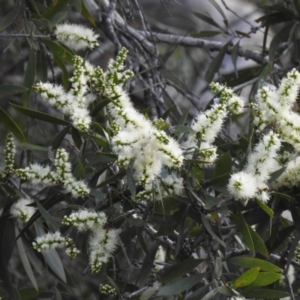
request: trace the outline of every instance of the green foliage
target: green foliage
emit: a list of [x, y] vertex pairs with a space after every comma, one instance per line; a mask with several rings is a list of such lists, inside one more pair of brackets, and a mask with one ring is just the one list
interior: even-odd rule
[[[272, 121], [263, 130], [259, 130], [250, 113], [256, 110], [247, 103], [257, 103], [257, 91], [269, 82], [278, 87], [282, 78], [298, 64], [300, 1], [268, 3], [262, 7], [264, 15], [256, 21], [264, 23], [257, 28], [265, 33], [258, 50], [246, 49], [243, 42], [253, 36], [256, 29], [252, 27], [249, 32], [232, 29], [226, 7], [213, 0], [208, 1], [222, 22], [203, 12], [194, 12], [195, 18], [209, 26], [208, 30], [195, 31], [191, 34], [194, 39], [205, 39], [205, 48], [217, 51], [213, 59], [207, 62], [203, 79], [208, 83], [215, 81], [227, 83], [215, 86], [215, 106], [211, 101], [199, 119], [205, 115], [208, 123], [197, 130], [189, 109], [183, 108], [176, 102], [166, 105], [167, 91], [154, 87], [171, 79], [161, 80], [161, 61], [153, 56], [156, 44], [133, 27], [127, 32], [118, 18], [111, 23], [106, 11], [100, 19], [83, 0], [69, 0], [47, 1], [30, 0], [18, 5], [2, 4], [7, 14], [0, 20], [0, 36], [9, 35], [14, 39], [6, 48], [13, 53], [20, 46], [24, 54], [21, 66], [14, 66], [11, 72], [18, 72], [18, 81], [4, 79], [0, 86], [0, 129], [3, 137], [10, 132], [15, 138], [17, 153], [1, 143], [0, 184], [0, 299], [29, 299], [53, 298], [58, 299], [162, 299], [244, 299], [281, 299], [300, 289], [298, 280], [287, 283], [290, 266], [299, 269], [299, 235], [300, 225], [299, 188], [297, 184], [275, 188], [278, 181], [288, 168], [286, 163], [271, 172], [261, 190], [268, 193], [269, 199], [259, 198], [258, 194], [241, 199], [230, 190], [230, 181], [233, 175], [245, 170], [255, 147], [272, 129], [276, 131], [276, 121]], [[101, 60], [94, 66], [87, 65], [93, 58], [92, 49], [76, 51], [62, 43], [54, 32], [61, 23], [70, 23], [71, 15], [81, 18], [97, 32], [103, 30], [116, 48], [103, 55], [99, 49]], [[66, 251], [56, 247], [47, 252], [39, 251], [32, 245], [36, 238], [60, 231]], [[249, 83], [253, 84], [243, 112], [234, 114], [226, 101], [232, 100], [233, 91], [238, 95]], [[32, 200], [28, 207], [35, 209], [27, 222], [23, 222], [12, 212], [20, 199]], [[97, 227], [94, 219], [75, 218], [68, 223], [61, 221], [75, 212], [103, 214], [105, 222]], [[35, 93], [36, 83], [43, 84], [48, 81], [61, 86], [62, 98], [53, 93], [60, 88], [53, 85], [48, 101], [42, 102], [46, 92]], [[292, 153], [291, 162], [299, 153], [285, 140], [273, 155], [284, 159], [283, 152]], [[229, 53], [233, 71], [218, 77]], [[216, 137], [210, 130], [223, 114], [225, 119]], [[257, 64], [240, 68], [240, 57], [252, 58]], [[190, 99], [195, 99], [195, 94], [185, 93], [172, 77], [172, 83], [180, 93]], [[83, 129], [73, 121], [77, 113], [79, 121], [86, 118], [90, 123]], [[142, 114], [132, 107], [122, 107], [127, 98], [135, 102]], [[109, 245], [96, 254], [92, 263], [91, 254], [100, 243]], [[159, 160], [164, 161], [155, 169], [153, 178], [149, 179], [147, 169], [151, 169]], [[64, 148], [69, 158], [65, 162], [56, 154]], [[141, 143], [140, 151], [132, 156], [133, 144]], [[291, 113], [298, 113], [299, 97], [296, 93], [297, 98]], [[10, 166], [11, 172], [5, 172], [11, 153], [14, 157]], [[66, 255], [71, 250], [78, 249], [78, 256]], [[66, 99], [79, 100], [75, 108]], [[107, 65], [107, 57], [114, 57], [103, 71], [100, 66]], [[34, 167], [40, 168], [41, 176], [34, 175]], [[138, 161], [143, 154], [153, 160]], [[87, 96], [92, 98], [84, 104], [79, 102]], [[220, 37], [227, 37], [226, 42], [213, 40]], [[139, 92], [143, 94], [144, 103], [136, 96]], [[114, 235], [115, 243], [109, 242], [109, 234]], [[148, 152], [150, 144], [158, 153]], [[97, 242], [93, 241], [99, 232], [103, 230]], [[142, 63], [137, 67], [137, 57], [142, 58]], [[146, 90], [134, 90], [136, 84]], [[134, 49], [142, 52], [133, 57]], [[243, 128], [234, 133], [232, 127]], [[17, 35], [19, 25], [24, 29]], [[177, 144], [181, 152], [176, 156]], [[145, 175], [142, 181], [138, 172]], [[67, 101], [57, 104], [58, 99]]]

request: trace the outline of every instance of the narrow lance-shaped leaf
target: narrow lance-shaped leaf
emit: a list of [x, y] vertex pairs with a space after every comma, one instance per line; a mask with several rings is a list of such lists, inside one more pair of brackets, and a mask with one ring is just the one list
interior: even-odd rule
[[238, 288], [246, 286], [253, 282], [257, 277], [260, 269], [259, 267], [254, 267], [244, 273], [234, 281], [233, 286], [234, 288]]
[[[22, 240], [22, 238], [21, 238], [17, 240], [17, 245], [20, 257], [24, 268], [27, 275], [35, 289], [38, 290], [38, 285], [37, 283], [32, 269], [28, 258], [26, 254], [26, 250]], [[19, 235], [19, 231], [17, 226], [15, 226], [15, 233], [17, 237]]]
[[33, 83], [34, 85], [36, 70], [36, 55], [37, 55], [33, 49], [31, 49], [29, 56], [28, 62], [25, 74], [24, 81], [24, 87], [25, 87], [28, 89], [24, 92], [23, 97], [23, 106], [26, 106], [29, 100], [31, 94]]
[[215, 74], [220, 68], [222, 64], [223, 59], [227, 51], [228, 47], [231, 42], [230, 40], [229, 42], [224, 45], [220, 50], [216, 57], [215, 56], [208, 67], [207, 71], [205, 75], [205, 80], [210, 83], [213, 79]]
[[196, 284], [200, 282], [205, 276], [207, 274], [199, 274], [201, 275], [196, 275], [182, 278], [178, 280], [168, 284], [160, 288], [157, 295], [160, 296], [165, 296], [178, 295], [183, 292], [191, 288]]
[[67, 125], [71, 124], [69, 122], [64, 120], [42, 112], [33, 110], [16, 105], [16, 104], [11, 103], [9, 104], [22, 114], [30, 117], [34, 119], [37, 119], [42, 121], [60, 125]]
[[23, 133], [16, 123], [14, 121], [5, 111], [0, 108], [0, 121], [2, 121], [15, 136], [23, 143], [27, 143], [26, 139]]
[[0, 85], [0, 97], [6, 97], [12, 95], [23, 93], [27, 90], [27, 88], [23, 86], [11, 85]]

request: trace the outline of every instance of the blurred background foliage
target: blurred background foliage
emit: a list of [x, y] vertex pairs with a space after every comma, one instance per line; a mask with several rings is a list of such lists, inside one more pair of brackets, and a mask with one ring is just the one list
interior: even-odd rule
[[[219, 158], [215, 166], [205, 170], [196, 162], [191, 161], [184, 166], [182, 173], [185, 179], [185, 191], [182, 197], [161, 199], [156, 202], [132, 202], [131, 195], [136, 188], [130, 182], [130, 171], [118, 170], [115, 165], [116, 157], [111, 151], [104, 110], [108, 102], [100, 98], [90, 107], [94, 122], [90, 133], [79, 133], [59, 111], [42, 102], [31, 86], [38, 81], [60, 83], [67, 91], [72, 70], [71, 62], [74, 52], [56, 41], [53, 31], [56, 25], [65, 22], [80, 24], [93, 28], [100, 36], [99, 47], [88, 53], [79, 53], [88, 61], [105, 69], [109, 60], [124, 46], [130, 51], [126, 67], [134, 72], [135, 76], [127, 85], [128, 92], [136, 107], [151, 119], [163, 118], [166, 123], [179, 126], [166, 126], [166, 132], [180, 139], [186, 132], [186, 126], [194, 116], [214, 103], [214, 96], [207, 89], [211, 80], [225, 83], [250, 102], [254, 99], [257, 89], [266, 83], [277, 86], [283, 76], [293, 68], [299, 68], [299, 27], [300, 1], [243, 1], [101, 0], [97, 1], [89, 0], [1, 0], [0, 5], [0, 128], [3, 153], [4, 137], [9, 131], [14, 134], [17, 144], [16, 168], [24, 167], [32, 162], [51, 164], [55, 150], [63, 146], [70, 153], [74, 177], [87, 181], [92, 190], [90, 197], [84, 202], [74, 199], [57, 187], [50, 188], [19, 182], [13, 176], [0, 180], [0, 296], [5, 299], [110, 299], [99, 292], [99, 283], [107, 283], [117, 289], [117, 299], [228, 299], [240, 294], [249, 299], [278, 299], [290, 296], [296, 300], [300, 284], [298, 273], [300, 265], [297, 259], [300, 224], [299, 190], [295, 189], [288, 195], [281, 193], [274, 194], [269, 206], [251, 201], [245, 206], [230, 199], [226, 202], [223, 197], [230, 174], [236, 161], [243, 161], [258, 138], [253, 131], [249, 113], [228, 121], [217, 141]], [[113, 228], [120, 229], [120, 245], [113, 259], [95, 276], [88, 269], [87, 237], [61, 225], [61, 217], [82, 206], [106, 212]], [[58, 229], [73, 237], [82, 253], [73, 261], [58, 250], [47, 257], [32, 250], [31, 243], [39, 232]], [[38, 211], [22, 229], [9, 215], [9, 208], [24, 192], [35, 199]], [[159, 262], [156, 255], [159, 245], [166, 251], [166, 261]]]

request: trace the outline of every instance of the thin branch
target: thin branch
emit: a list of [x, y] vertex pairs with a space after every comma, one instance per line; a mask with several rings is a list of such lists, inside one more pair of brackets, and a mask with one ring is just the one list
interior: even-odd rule
[[[169, 34], [157, 33], [153, 33], [146, 31], [138, 31], [138, 33], [148, 40], [153, 41], [165, 43], [174, 45], [175, 44], [182, 46], [189, 47], [196, 47], [204, 49], [207, 49], [211, 51], [220, 51], [224, 44], [223, 42], [207, 40], [202, 38], [186, 37], [177, 35]], [[250, 59], [260, 64], [264, 64], [268, 62], [268, 58], [266, 57], [262, 58], [261, 53], [262, 52], [249, 50], [244, 48], [240, 46], [238, 50], [238, 55], [246, 59]], [[230, 45], [227, 50], [227, 54], [231, 54], [234, 48], [234, 45]]]
[[7, 33], [0, 33], [0, 38], [18, 38], [22, 37], [31, 38], [51, 38], [51, 35], [37, 35], [27, 34], [23, 34], [17, 33], [19, 34]]

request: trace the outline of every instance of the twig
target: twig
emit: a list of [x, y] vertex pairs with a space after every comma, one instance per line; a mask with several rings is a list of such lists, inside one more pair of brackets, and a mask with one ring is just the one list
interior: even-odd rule
[[19, 34], [7, 33], [0, 33], [0, 38], [18, 38], [22, 37], [31, 38], [51, 38], [51, 35], [37, 35], [27, 34], [23, 34], [17, 33]]
[[172, 250], [175, 250], [175, 243], [171, 240], [168, 238], [164, 236], [157, 236], [157, 232], [152, 226], [148, 224], [144, 229], [146, 233], [152, 237], [153, 239], [157, 241], [164, 246], [164, 247], [169, 248]]
[[[187, 37], [172, 34], [152, 33], [144, 31], [139, 31], [137, 32], [148, 40], [150, 40], [170, 44], [177, 44], [181, 46], [190, 47], [196, 47], [210, 50], [211, 51], [220, 51], [224, 44], [223, 42], [206, 40], [201, 38]], [[260, 52], [246, 49], [240, 46], [238, 50], [238, 55], [247, 59], [250, 59], [260, 64], [264, 64], [268, 62], [268, 58], [266, 57], [262, 58]], [[227, 54], [231, 54], [234, 48], [234, 45], [230, 45], [227, 50]]]

